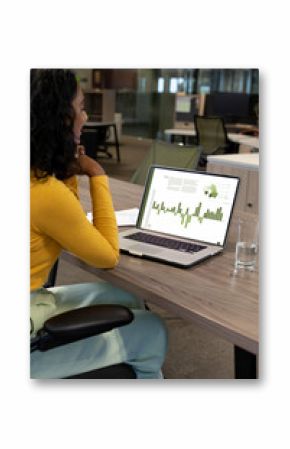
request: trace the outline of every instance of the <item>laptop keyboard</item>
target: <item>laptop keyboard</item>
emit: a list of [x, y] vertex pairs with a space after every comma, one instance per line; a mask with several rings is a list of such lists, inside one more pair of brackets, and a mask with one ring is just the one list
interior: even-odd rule
[[192, 253], [197, 252], [207, 247], [198, 244], [190, 243], [178, 240], [165, 238], [164, 237], [138, 232], [125, 237], [127, 239], [134, 240], [140, 242], [175, 250], [183, 252]]

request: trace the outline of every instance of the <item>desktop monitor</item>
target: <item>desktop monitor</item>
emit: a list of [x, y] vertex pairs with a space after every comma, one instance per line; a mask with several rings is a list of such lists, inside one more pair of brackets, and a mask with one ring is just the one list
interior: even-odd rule
[[199, 95], [178, 95], [177, 93], [175, 103], [175, 113], [174, 120], [176, 128], [194, 128], [194, 117], [196, 114], [200, 114], [200, 105], [201, 103]]

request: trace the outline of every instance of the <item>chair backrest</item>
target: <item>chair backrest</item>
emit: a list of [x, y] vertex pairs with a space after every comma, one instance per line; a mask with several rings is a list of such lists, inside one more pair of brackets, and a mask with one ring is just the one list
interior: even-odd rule
[[148, 170], [152, 164], [154, 164], [178, 168], [183, 168], [194, 169], [197, 167], [201, 152], [201, 149], [197, 146], [182, 146], [159, 141], [155, 141], [152, 145], [148, 153], [136, 171], [130, 181], [135, 184], [144, 185], [147, 177]]
[[54, 287], [56, 282], [57, 274], [59, 259], [57, 259], [52, 268], [49, 274], [48, 278], [46, 282], [43, 286], [45, 288], [47, 288]]
[[216, 151], [218, 147], [226, 146], [227, 142], [227, 133], [225, 128], [224, 121], [222, 117], [216, 117], [200, 116], [196, 115], [194, 118], [195, 123], [195, 127], [197, 135], [197, 143], [202, 146], [202, 154], [211, 154]]

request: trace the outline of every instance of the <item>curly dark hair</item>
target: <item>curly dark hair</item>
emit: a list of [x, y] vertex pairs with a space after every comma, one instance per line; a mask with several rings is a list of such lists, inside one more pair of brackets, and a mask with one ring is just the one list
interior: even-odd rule
[[75, 157], [76, 147], [74, 140], [73, 126], [74, 122], [74, 111], [72, 106], [72, 102], [77, 93], [77, 81], [74, 73], [70, 70], [54, 69], [31, 69], [31, 168], [37, 178], [44, 178], [49, 175], [53, 175], [59, 179], [64, 179], [76, 173]]

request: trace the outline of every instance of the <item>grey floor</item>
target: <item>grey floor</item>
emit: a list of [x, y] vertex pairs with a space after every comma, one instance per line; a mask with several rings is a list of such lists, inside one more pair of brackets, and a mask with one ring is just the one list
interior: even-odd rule
[[[233, 346], [226, 341], [156, 306], [149, 301], [148, 304], [151, 310], [162, 316], [166, 323], [169, 334], [169, 347], [163, 370], [164, 374], [167, 379], [230, 379], [234, 378], [233, 358]], [[113, 156], [113, 159], [99, 158], [99, 161], [103, 166], [109, 176], [124, 180], [129, 180], [140, 162], [144, 157], [150, 146], [150, 141], [123, 136], [120, 149], [121, 153], [121, 163], [116, 162], [115, 153], [115, 148], [111, 146], [110, 151]], [[57, 284], [60, 285], [83, 282], [95, 282], [96, 278], [82, 270], [74, 267], [60, 259], [60, 261], [57, 279]]]

